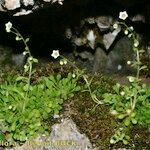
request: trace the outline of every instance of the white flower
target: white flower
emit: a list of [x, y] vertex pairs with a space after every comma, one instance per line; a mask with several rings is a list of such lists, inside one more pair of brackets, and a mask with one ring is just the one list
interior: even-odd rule
[[19, 41], [20, 38], [17, 36], [16, 37], [16, 41]]
[[18, 36], [16, 36], [16, 41], [20, 41], [22, 39]]
[[60, 61], [60, 65], [63, 65], [64, 63], [61, 59]]
[[122, 69], [122, 65], [118, 65], [118, 70], [121, 70]]
[[116, 22], [113, 26], [114, 29], [117, 29], [118, 28], [118, 24]]
[[112, 137], [110, 140], [111, 145], [112, 144], [116, 143], [115, 142], [115, 141]]
[[5, 24], [6, 30], [6, 32], [10, 32], [12, 27], [12, 23], [10, 22], [9, 22]]
[[132, 34], [129, 34], [128, 37], [131, 38], [132, 36]]
[[127, 109], [126, 111], [128, 115], [131, 114], [132, 110], [131, 109]]
[[134, 43], [134, 47], [138, 47], [139, 45], [139, 44], [138, 40], [135, 40]]
[[111, 110], [113, 111], [109, 112], [113, 115], [117, 115], [119, 113], [115, 110]]
[[12, 109], [12, 106], [10, 104], [9, 109]]
[[129, 27], [132, 32], [134, 29], [132, 25], [131, 27]]
[[125, 94], [125, 92], [123, 91], [120, 93], [123, 97]]
[[27, 58], [31, 61], [33, 60], [33, 57], [31, 57]]
[[128, 16], [127, 12], [125, 11], [119, 13], [119, 18], [123, 20], [125, 20]]
[[77, 76], [73, 73], [72, 76], [74, 78]]
[[60, 50], [53, 50], [52, 54], [51, 55], [52, 57], [56, 59], [56, 58], [60, 56], [59, 51]]
[[128, 30], [125, 30], [124, 33], [126, 36], [128, 34]]
[[67, 64], [67, 60], [65, 59], [63, 63], [66, 65]]
[[129, 81], [130, 82], [134, 82], [135, 78], [131, 76], [128, 77]]
[[130, 65], [131, 63], [131, 61], [127, 61], [127, 64]]
[[24, 51], [23, 53], [24, 57], [28, 52], [26, 51]]
[[28, 68], [28, 66], [26, 65], [24, 65], [24, 69]]

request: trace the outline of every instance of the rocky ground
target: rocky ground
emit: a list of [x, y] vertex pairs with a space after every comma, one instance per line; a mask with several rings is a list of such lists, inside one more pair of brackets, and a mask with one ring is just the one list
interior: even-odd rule
[[[54, 125], [50, 126], [51, 132], [49, 136], [47, 137], [40, 136], [29, 144], [29, 142], [24, 143], [22, 146], [18, 146], [10, 149], [13, 150], [72, 150], [133, 150], [150, 150], [150, 132], [147, 130], [140, 126], [134, 126], [130, 133], [132, 138], [129, 144], [125, 145], [120, 142], [112, 146], [109, 142], [110, 138], [115, 131], [115, 129], [119, 126], [119, 122], [113, 117], [109, 114], [109, 110], [107, 106], [103, 105], [99, 105], [94, 111], [92, 111], [96, 103], [91, 99], [89, 92], [81, 92], [76, 94], [73, 98], [69, 99], [63, 104], [63, 108], [60, 114], [60, 116], [56, 116], [56, 119], [54, 119]], [[101, 98], [100, 92], [107, 92], [111, 91], [111, 86], [118, 81], [122, 84], [128, 84], [127, 79], [126, 81], [126, 76], [119, 75], [103, 75], [99, 73], [94, 75], [90, 72], [87, 73], [89, 79], [93, 77], [92, 86], [93, 91], [97, 87], [97, 96], [100, 100]], [[64, 66], [60, 66], [59, 61], [49, 61], [43, 60], [38, 63], [37, 70], [33, 78], [37, 78], [42, 75], [46, 76], [52, 73], [56, 73], [65, 74], [68, 72], [73, 70], [73, 67], [69, 65]], [[71, 145], [61, 144], [61, 146], [56, 145], [48, 143], [48, 145], [40, 146], [36, 143], [39, 141], [42, 143], [46, 141], [57, 141], [61, 142], [65, 140], [71, 141]], [[16, 73], [11, 66], [6, 65], [5, 70], [10, 73]], [[149, 85], [150, 83], [150, 79], [143, 75], [143, 82]], [[85, 82], [81, 79], [80, 84], [82, 84]], [[10, 148], [4, 148], [8, 150]]]

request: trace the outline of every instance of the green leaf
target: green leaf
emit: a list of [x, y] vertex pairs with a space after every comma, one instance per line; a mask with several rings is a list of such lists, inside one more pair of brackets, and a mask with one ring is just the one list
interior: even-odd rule
[[123, 142], [126, 146], [129, 142], [127, 140], [123, 139]]
[[12, 127], [11, 125], [11, 130], [14, 131], [15, 131], [16, 127], [16, 122], [13, 122]]
[[28, 84], [26, 84], [23, 88], [24, 91], [28, 91]]
[[4, 141], [5, 139], [5, 138], [4, 134], [0, 131], [0, 141]]
[[61, 75], [59, 73], [56, 77], [57, 81], [60, 81], [61, 77]]
[[137, 124], [137, 120], [134, 118], [131, 119], [131, 120], [133, 124]]
[[28, 79], [26, 77], [20, 76], [16, 78], [16, 81], [27, 81]]
[[130, 125], [130, 118], [129, 117], [125, 119], [124, 122], [125, 125], [128, 126]]
[[144, 53], [145, 51], [146, 50], [143, 49], [139, 50], [139, 53]]
[[119, 119], [122, 119], [126, 117], [126, 114], [120, 114], [116, 117]]
[[34, 58], [33, 57], [33, 62], [36, 63], [38, 63], [38, 59]]
[[140, 70], [148, 69], [147, 68], [147, 66], [145, 65], [141, 67], [140, 66]]

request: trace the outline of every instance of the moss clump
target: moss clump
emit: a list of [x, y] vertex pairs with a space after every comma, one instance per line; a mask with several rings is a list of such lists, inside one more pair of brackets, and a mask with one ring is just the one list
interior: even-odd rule
[[[99, 150], [104, 150], [121, 148], [134, 149], [138, 149], [139, 145], [146, 150], [149, 150], [149, 144], [148, 142], [146, 143], [148, 136], [148, 132], [144, 131], [144, 133], [142, 128], [139, 129], [134, 131], [135, 127], [131, 133], [131, 138], [132, 138], [129, 144], [125, 145], [121, 142], [116, 143], [115, 145], [111, 145], [109, 141], [110, 141], [111, 136], [114, 135], [115, 131], [119, 126], [120, 124], [114, 117], [109, 114], [109, 109], [110, 108], [105, 105], [98, 105], [98, 107], [96, 107], [95, 111], [92, 111], [94, 107], [96, 104], [91, 98], [89, 92], [81, 92], [77, 94], [72, 98], [65, 102], [63, 108], [63, 112], [67, 117], [71, 117], [73, 119], [81, 133], [83, 133], [87, 135], [92, 143], [96, 148], [97, 146]], [[102, 95], [103, 93], [108, 92], [112, 92], [112, 87], [115, 83], [115, 81], [108, 77], [98, 74], [99, 75], [95, 75], [92, 81], [91, 87], [92, 91], [96, 91], [94, 92], [101, 101]], [[134, 136], [139, 133], [140, 133], [140, 138], [135, 140]], [[89, 75], [89, 80], [91, 79], [92, 75]], [[83, 80], [81, 83], [85, 84], [84, 83]]]

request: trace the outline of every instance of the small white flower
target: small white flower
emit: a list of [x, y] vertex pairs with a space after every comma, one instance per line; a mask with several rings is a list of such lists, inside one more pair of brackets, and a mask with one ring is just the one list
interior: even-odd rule
[[118, 65], [118, 70], [121, 70], [122, 68], [122, 66], [120, 65]]
[[12, 106], [10, 104], [9, 109], [12, 109]]
[[123, 97], [125, 94], [125, 92], [123, 91], [120, 93]]
[[23, 53], [24, 57], [28, 52], [26, 51], [24, 51]]
[[23, 52], [23, 55], [26, 55], [26, 52]]
[[74, 78], [77, 76], [73, 73], [72, 76]]
[[67, 60], [65, 59], [63, 63], [66, 65], [67, 64]]
[[124, 33], [126, 36], [128, 34], [128, 30], [125, 30]]
[[56, 59], [56, 58], [60, 56], [59, 51], [60, 50], [53, 50], [52, 54], [51, 55], [52, 57]]
[[117, 29], [118, 28], [118, 24], [116, 22], [113, 26], [114, 29]]
[[132, 32], [134, 29], [132, 25], [131, 27], [129, 27]]
[[134, 82], [135, 78], [131, 76], [128, 77], [129, 81], [130, 82]]
[[131, 38], [132, 36], [132, 34], [130, 34], [129, 33], [128, 38]]
[[115, 142], [115, 140], [111, 138], [110, 141], [111, 144], [114, 144]]
[[125, 11], [119, 13], [119, 18], [123, 20], [125, 20], [128, 16], [127, 12]]
[[139, 45], [139, 44], [138, 40], [135, 40], [134, 43], [134, 47], [138, 47]]
[[10, 22], [9, 22], [5, 24], [6, 30], [6, 32], [10, 32], [12, 27], [12, 23]]
[[26, 65], [24, 65], [24, 69], [25, 69], [29, 66]]
[[132, 110], [131, 109], [127, 109], [126, 111], [128, 115], [131, 114]]
[[117, 115], [119, 113], [115, 110], [113, 110], [109, 113], [111, 113], [111, 115]]
[[29, 57], [29, 60], [32, 61], [33, 59], [33, 57]]
[[60, 61], [60, 65], [63, 65], [64, 63], [61, 59]]
[[17, 35], [16, 37], [16, 41], [19, 41], [20, 39]]
[[127, 64], [130, 65], [131, 63], [131, 61], [127, 61]]

